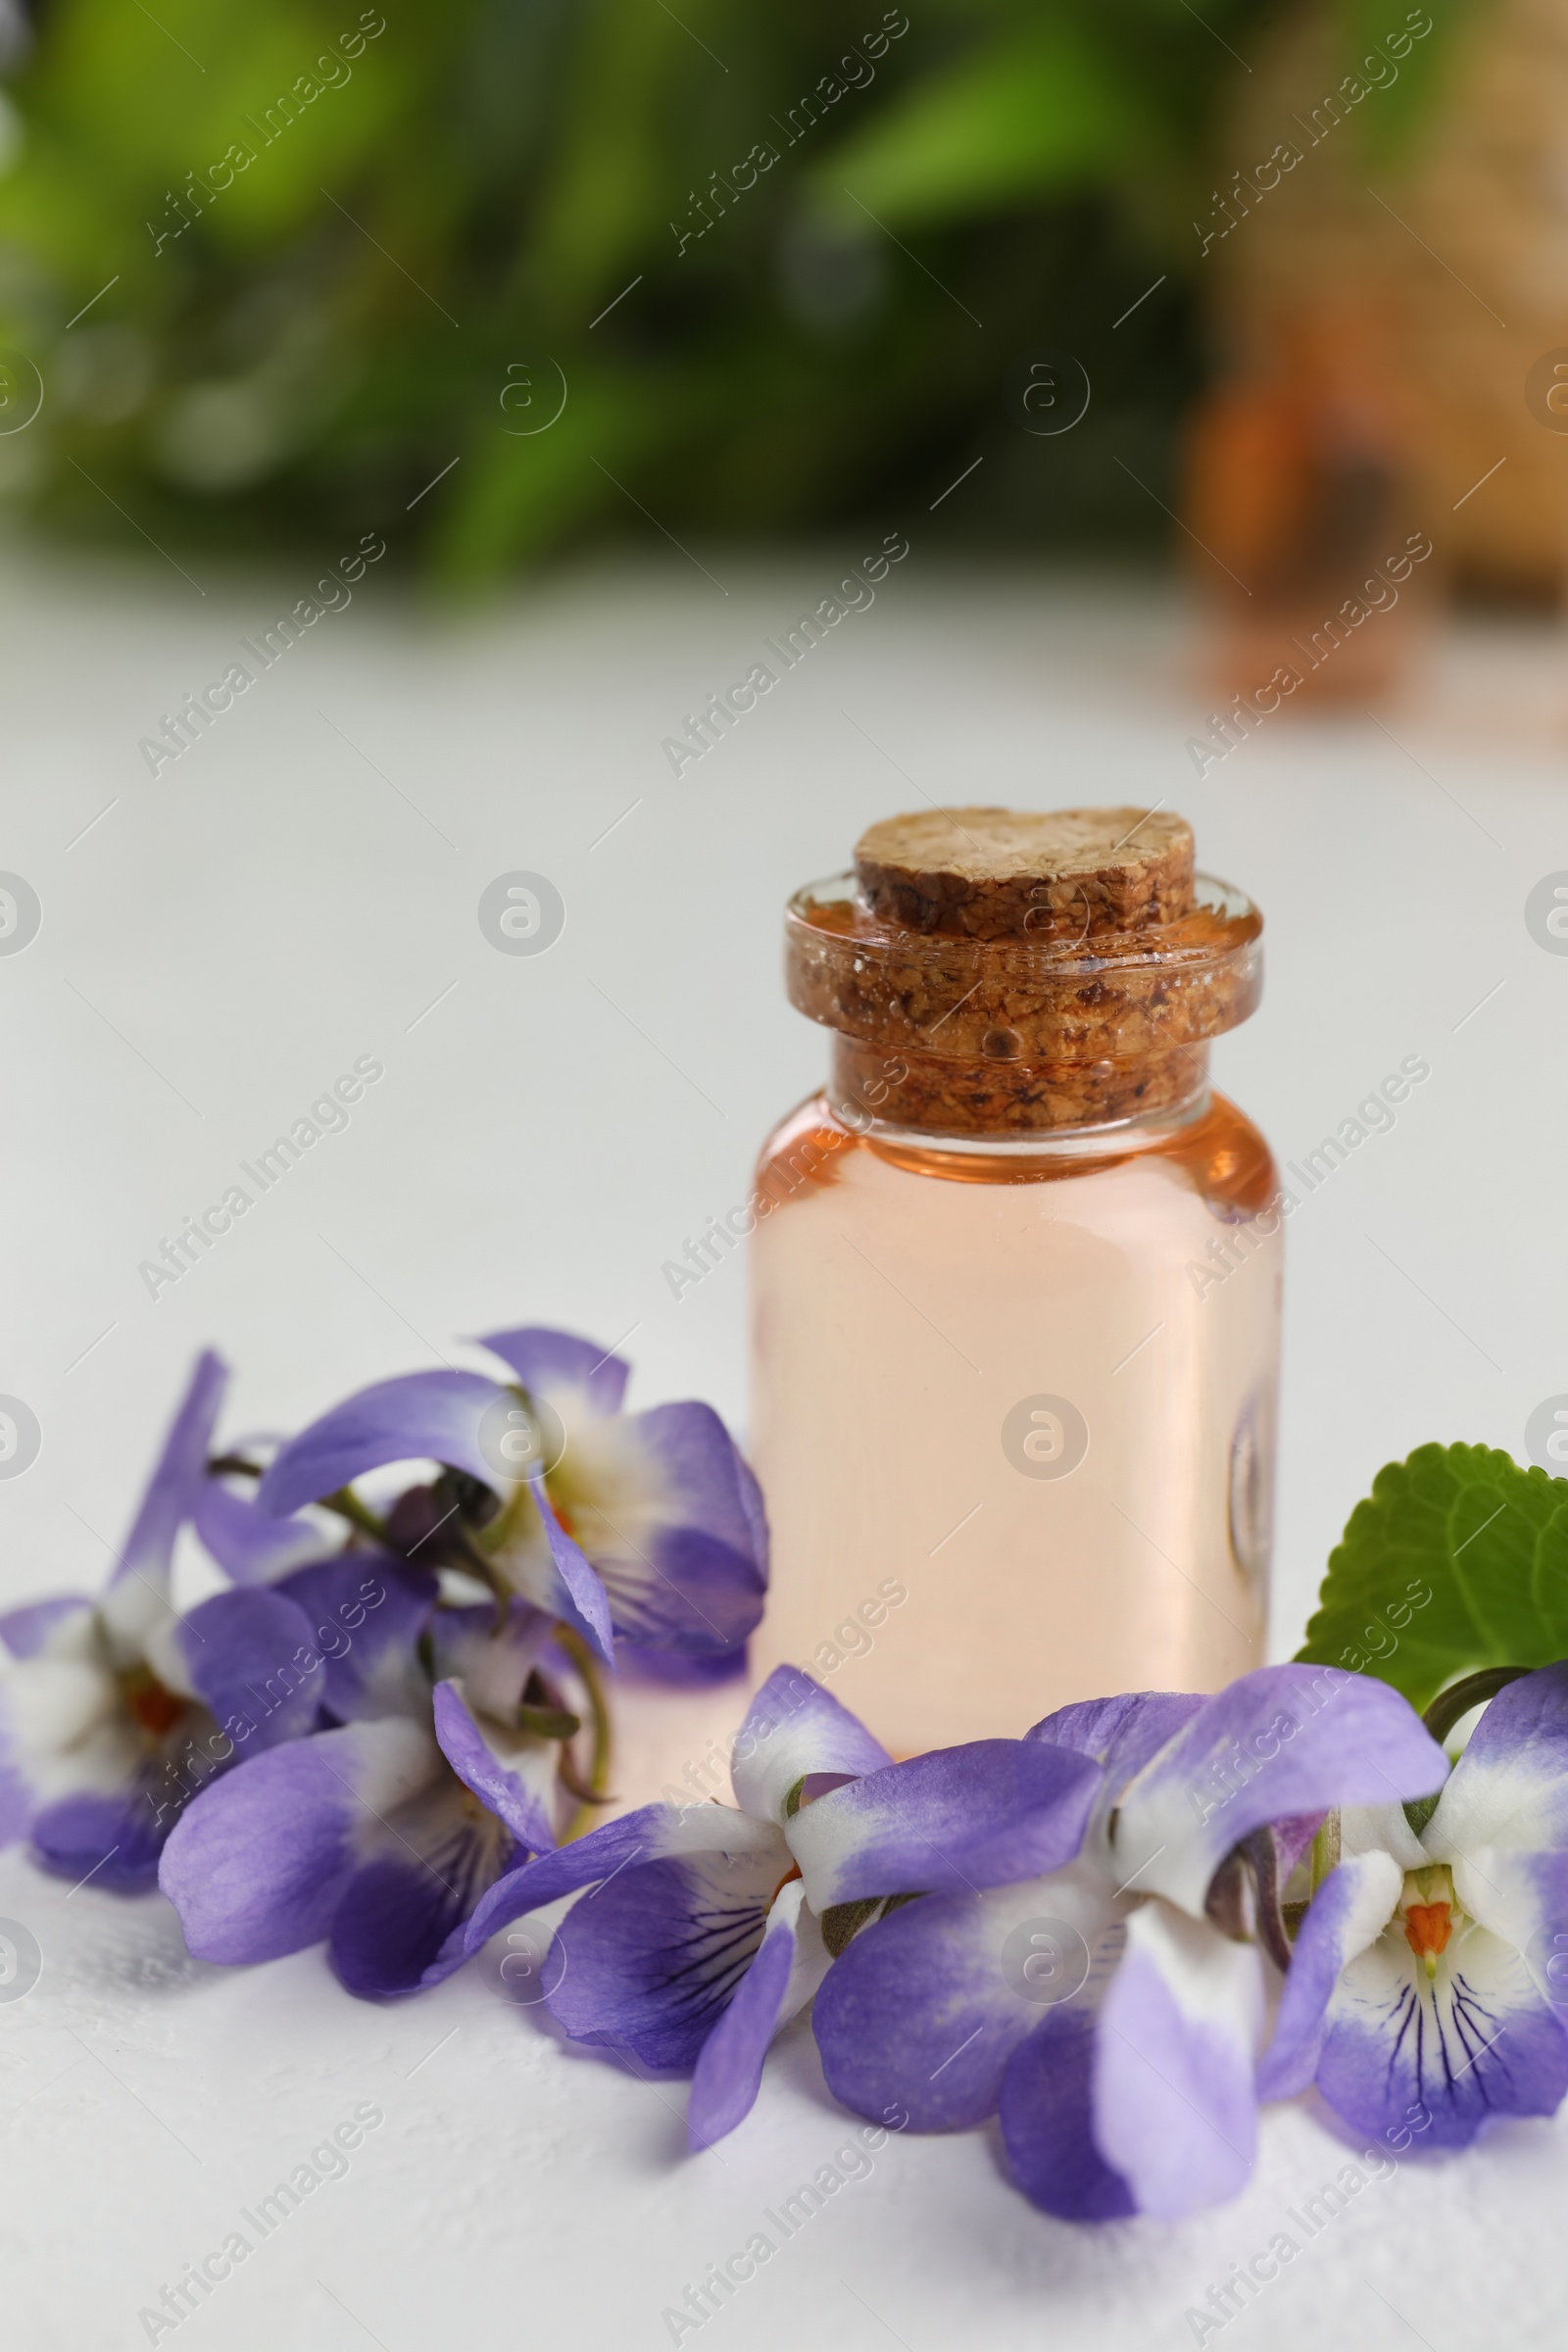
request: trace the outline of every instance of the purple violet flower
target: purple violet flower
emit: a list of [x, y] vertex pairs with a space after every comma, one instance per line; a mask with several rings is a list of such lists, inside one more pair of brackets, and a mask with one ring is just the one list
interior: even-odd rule
[[206, 1550], [236, 1587], [262, 1587], [279, 1583], [300, 1569], [336, 1556], [356, 1541], [356, 1532], [339, 1521], [335, 1526], [321, 1526], [305, 1517], [278, 1518], [261, 1508], [254, 1498], [259, 1471], [254, 1468], [240, 1481], [227, 1466], [236, 1457], [226, 1456], [207, 1463], [207, 1474], [196, 1493], [190, 1516], [192, 1524]]
[[[1247, 2180], [1256, 2142], [1254, 2065], [1264, 2016], [1264, 1958], [1227, 1903], [1230, 1856], [1265, 1825], [1347, 1801], [1424, 1795], [1442, 1783], [1446, 1761], [1402, 1698], [1385, 1685], [1330, 1669], [1285, 1666], [1251, 1672], [1213, 1698], [1149, 1692], [1067, 1707], [1036, 1726], [1018, 1747], [1094, 1759], [1099, 1789], [1083, 1839], [1062, 1866], [1042, 1864], [1017, 1838], [1008, 1867], [984, 1801], [953, 1845], [969, 1883], [927, 1877], [932, 1892], [866, 1927], [836, 1963], [817, 1999], [813, 2024], [830, 2089], [853, 2110], [879, 2119], [901, 2102], [917, 2130], [965, 2128], [997, 2110], [1015, 2180], [1038, 2206], [1064, 2219], [1100, 2220], [1140, 2212], [1176, 2219], [1234, 2194]], [[900, 1775], [917, 1775], [922, 1759], [883, 1776], [890, 1814], [897, 1819]]]
[[196, 1516], [212, 1433], [227, 1373], [219, 1357], [201, 1355], [148, 1483], [109, 1586], [98, 1598], [69, 1593], [23, 1605], [0, 1617], [0, 1637], [13, 1658], [0, 1689], [0, 1843], [28, 1837], [36, 1859], [55, 1872], [123, 1892], [152, 1886], [164, 1841], [187, 1797], [239, 1755], [251, 1756], [308, 1731], [316, 1720], [324, 1684], [323, 1663], [311, 1646], [312, 1626], [296, 1602], [277, 1592], [239, 1591], [218, 1594], [181, 1615], [171, 1599], [173, 1549], [180, 1527]]
[[1550, 2115], [1568, 2092], [1568, 1662], [1526, 1675], [1493, 1697], [1421, 1832], [1392, 1803], [1342, 1815], [1342, 1860], [1319, 1886], [1301, 1924], [1259, 2084], [1265, 2097], [1289, 2096], [1314, 2081], [1329, 2104], [1359, 2132], [1405, 2125], [1418, 2106], [1430, 2114], [1431, 2146], [1468, 2145], [1490, 2115]]
[[562, 1737], [577, 1727], [536, 1676], [573, 1671], [552, 1644], [557, 1626], [548, 1614], [514, 1598], [498, 1630], [494, 1606], [449, 1608], [435, 1602], [436, 1579], [402, 1562], [355, 1554], [297, 1572], [287, 1587], [311, 1617], [350, 1629], [342, 1648], [326, 1659], [324, 1704], [333, 1727], [249, 1761], [194, 1799], [168, 1840], [160, 1876], [195, 1957], [232, 1964], [274, 1958], [325, 1939], [339, 1981], [361, 1997], [390, 1997], [440, 1983], [466, 1957], [465, 1929], [477, 1901], [501, 1875], [556, 1843]]
[[263, 1479], [258, 1498], [261, 1511], [285, 1514], [338, 1492], [363, 1473], [389, 1464], [429, 1458], [444, 1467], [436, 1486], [406, 1494], [388, 1519], [397, 1545], [425, 1564], [466, 1567], [572, 1627], [608, 1660], [614, 1636], [636, 1645], [707, 1658], [736, 1650], [759, 1622], [766, 1586], [767, 1531], [758, 1485], [714, 1411], [701, 1401], [672, 1402], [633, 1416], [619, 1411], [629, 1368], [620, 1358], [567, 1333], [529, 1328], [490, 1334], [483, 1342], [515, 1375], [508, 1385], [466, 1370], [432, 1371], [382, 1382], [348, 1398], [284, 1446]]
[[931, 1885], [958, 1886], [1022, 1852], [1031, 1868], [1052, 1868], [1075, 1850], [1100, 1775], [1082, 1758], [1040, 1744], [995, 1740], [896, 1765], [861, 1724], [802, 1671], [782, 1666], [761, 1687], [735, 1740], [731, 1774], [737, 1805], [653, 1803], [503, 1879], [478, 1906], [467, 1933], [470, 1950], [512, 1921], [576, 1888], [592, 1887], [558, 1929], [552, 1957], [564, 1965], [547, 2003], [570, 2038], [624, 2050], [653, 2071], [693, 2074], [688, 2130], [693, 2146], [706, 2146], [737, 2126], [754, 2104], [772, 2035], [809, 2001], [831, 1967], [823, 1918], [838, 1906]]

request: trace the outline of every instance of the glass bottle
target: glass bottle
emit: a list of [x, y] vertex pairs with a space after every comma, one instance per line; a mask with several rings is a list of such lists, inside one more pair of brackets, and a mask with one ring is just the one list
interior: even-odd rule
[[[762, 1150], [754, 1196], [752, 1450], [772, 1523], [772, 1588], [753, 1654], [760, 1672], [786, 1661], [808, 1668], [900, 1753], [1023, 1730], [1063, 1702], [1140, 1689], [1212, 1690], [1264, 1659], [1279, 1338], [1282, 1205], [1270, 1151], [1244, 1114], [1208, 1088], [1208, 1040], [1246, 1017], [1260, 995], [1260, 916], [1240, 892], [1201, 874], [1131, 907], [1094, 872], [1041, 874], [975, 928], [935, 890], [906, 905], [868, 888], [860, 869], [801, 891], [787, 908], [786, 981], [795, 1005], [835, 1030], [830, 1084], [781, 1124]], [[956, 810], [950, 821], [984, 850], [1006, 811]], [[1077, 811], [1043, 823], [1142, 821], [1137, 810]]]

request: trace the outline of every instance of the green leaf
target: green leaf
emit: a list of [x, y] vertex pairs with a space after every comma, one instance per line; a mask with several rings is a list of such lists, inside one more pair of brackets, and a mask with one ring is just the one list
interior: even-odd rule
[[819, 203], [847, 217], [858, 217], [853, 200], [898, 226], [985, 215], [1004, 205], [1102, 179], [1117, 162], [1165, 143], [1162, 126], [1117, 61], [1102, 57], [1078, 27], [1057, 21], [1005, 38], [976, 56], [923, 81], [888, 105], [864, 129], [840, 143], [813, 178]]
[[1371, 1495], [1357, 1505], [1334, 1553], [1298, 1658], [1373, 1674], [1393, 1684], [1420, 1711], [1455, 1677], [1489, 1666], [1539, 1667], [1568, 1656], [1568, 1485], [1537, 1468], [1523, 1469], [1499, 1449], [1462, 1445], [1427, 1446], [1377, 1473]]

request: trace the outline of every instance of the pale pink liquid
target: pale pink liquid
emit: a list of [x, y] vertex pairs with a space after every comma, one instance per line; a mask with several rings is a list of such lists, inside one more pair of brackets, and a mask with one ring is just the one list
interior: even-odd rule
[[[1134, 1689], [1211, 1690], [1263, 1660], [1282, 1242], [1250, 1222], [1277, 1188], [1272, 1163], [1258, 1133], [1222, 1098], [1152, 1142], [1090, 1160], [1045, 1147], [1025, 1161], [955, 1148], [911, 1151], [849, 1134], [818, 1097], [770, 1138], [759, 1171], [784, 1199], [751, 1240], [754, 1306], [752, 1446], [772, 1527], [772, 1588], [754, 1652], [760, 1673], [785, 1661], [808, 1668], [900, 1755], [986, 1736], [1015, 1736], [1062, 1702]], [[1003, 1446], [1008, 1412], [1041, 1395], [1067, 1398], [1087, 1424], [1088, 1449], [1066, 1476], [1024, 1475]], [[1029, 1428], [1035, 1461], [1074, 1450], [1049, 1413]], [[817, 1169], [788, 1190], [787, 1169], [814, 1138]], [[1223, 1280], [1216, 1277], [1215, 1239], [1236, 1262]]]

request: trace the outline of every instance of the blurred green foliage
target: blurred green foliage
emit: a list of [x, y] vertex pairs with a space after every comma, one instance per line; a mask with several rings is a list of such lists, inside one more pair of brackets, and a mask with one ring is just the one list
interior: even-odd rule
[[[372, 525], [446, 579], [480, 580], [593, 533], [772, 531], [919, 512], [979, 452], [991, 459], [929, 527], [1027, 544], [1159, 535], [1168, 526], [1132, 472], [1168, 498], [1172, 425], [1199, 373], [1193, 215], [1208, 206], [1210, 133], [1237, 59], [1266, 27], [1267, 1], [1003, 0], [907, 0], [905, 9], [798, 0], [782, 11], [734, 0], [389, 0], [361, 14], [356, 0], [51, 0], [10, 65], [0, 198], [0, 339], [37, 367], [45, 399], [35, 424], [0, 436], [0, 494], [62, 530], [243, 546], [351, 538]], [[1009, 362], [1040, 346], [1076, 351], [1095, 383], [1091, 413], [1071, 435], [1036, 440], [1007, 419], [1001, 389]]]

